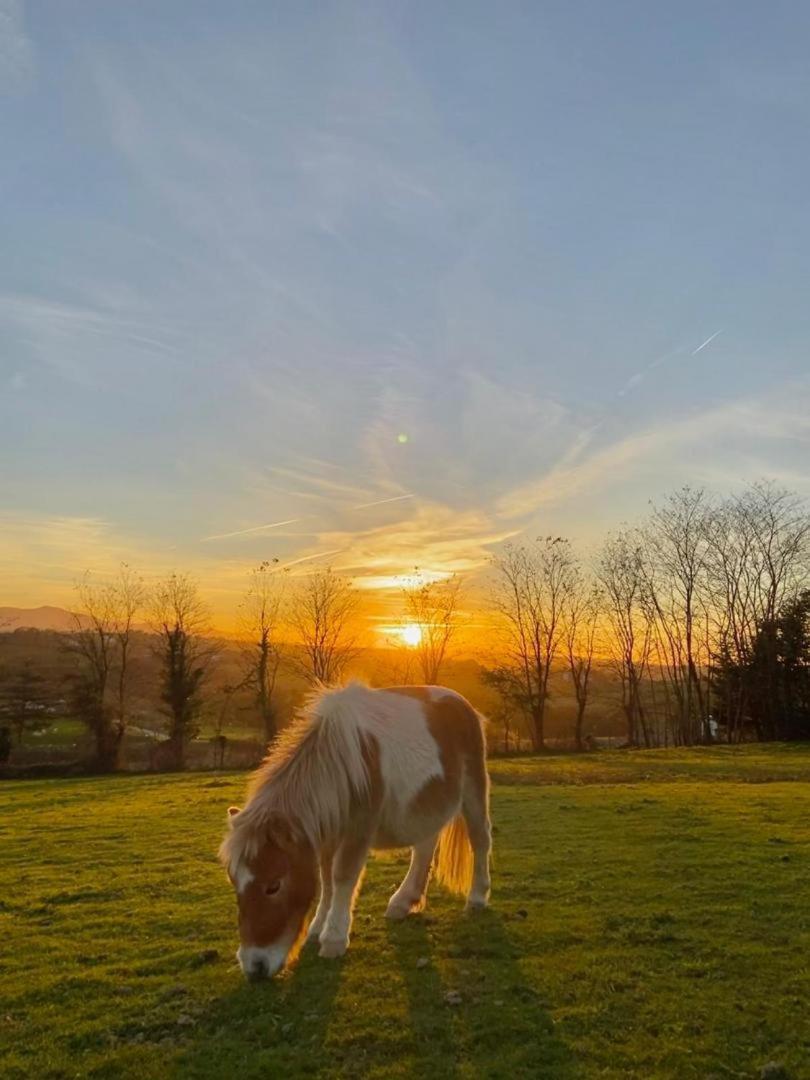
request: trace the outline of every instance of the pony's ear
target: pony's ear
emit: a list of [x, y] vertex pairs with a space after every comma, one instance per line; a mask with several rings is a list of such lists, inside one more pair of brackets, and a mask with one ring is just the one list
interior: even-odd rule
[[235, 806], [230, 806], [228, 809], [228, 822], [231, 827], [233, 826], [235, 817], [240, 813], [240, 808]]

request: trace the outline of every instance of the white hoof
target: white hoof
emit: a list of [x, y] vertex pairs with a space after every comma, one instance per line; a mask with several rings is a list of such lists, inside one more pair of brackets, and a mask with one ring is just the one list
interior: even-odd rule
[[485, 910], [489, 904], [488, 898], [484, 897], [469, 897], [465, 906], [465, 910], [469, 912], [479, 912]]
[[349, 944], [348, 939], [326, 939], [320, 942], [319, 956], [323, 958], [332, 959], [342, 957], [346, 952]]
[[405, 919], [409, 914], [420, 911], [425, 907], [426, 900], [424, 896], [420, 897], [412, 902], [395, 894], [390, 900], [386, 912], [386, 918], [395, 921], [399, 921]]
[[393, 921], [403, 921], [410, 913], [412, 907], [401, 902], [394, 903], [390, 902], [386, 911], [386, 918]]

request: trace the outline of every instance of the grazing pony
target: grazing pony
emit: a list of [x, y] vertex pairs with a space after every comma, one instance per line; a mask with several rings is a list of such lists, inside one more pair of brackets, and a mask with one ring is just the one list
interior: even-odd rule
[[274, 976], [297, 952], [320, 878], [320, 898], [306, 936], [320, 942], [320, 957], [341, 957], [348, 947], [354, 901], [370, 849], [413, 848], [409, 870], [387, 905], [387, 917], [398, 920], [423, 907], [433, 856], [438, 879], [455, 893], [466, 894], [468, 910], [487, 906], [490, 886], [489, 861], [491, 848], [485, 746], [481, 717], [460, 694], [440, 687], [400, 687], [376, 690], [354, 682], [346, 687], [315, 693], [292, 727], [282, 735], [253, 780], [245, 809], [229, 808], [229, 829], [219, 852], [237, 894], [241, 945], [236, 956], [247, 977]]

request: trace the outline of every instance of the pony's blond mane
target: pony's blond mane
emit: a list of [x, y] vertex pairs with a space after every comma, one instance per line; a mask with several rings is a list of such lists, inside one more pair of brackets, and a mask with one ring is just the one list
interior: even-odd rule
[[318, 690], [309, 697], [291, 725], [280, 734], [270, 752], [251, 780], [246, 807], [232, 818], [232, 827], [219, 849], [220, 859], [233, 873], [240, 864], [255, 857], [268, 834], [276, 827], [307, 841], [316, 851], [326, 839], [339, 835], [347, 823], [353, 805], [369, 796], [370, 780], [361, 720], [368, 711], [372, 690], [360, 683], [351, 683], [344, 688]]

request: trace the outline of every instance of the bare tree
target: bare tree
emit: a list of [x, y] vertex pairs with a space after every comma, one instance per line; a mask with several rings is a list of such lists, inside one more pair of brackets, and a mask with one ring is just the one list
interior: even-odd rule
[[655, 649], [661, 673], [677, 703], [678, 719], [676, 741], [687, 745], [708, 739], [708, 698], [705, 683], [708, 666], [709, 645], [705, 633], [708, 596], [709, 524], [714, 509], [704, 490], [684, 487], [653, 507], [651, 517], [643, 529], [645, 594], [655, 633]]
[[278, 559], [264, 561], [251, 572], [248, 588], [240, 608], [239, 617], [240, 630], [245, 640], [243, 651], [244, 686], [248, 686], [254, 692], [265, 741], [271, 743], [278, 733], [278, 726], [275, 691], [282, 654], [279, 634], [283, 611], [286, 579], [277, 568]]
[[292, 596], [290, 622], [296, 632], [301, 650], [301, 656], [298, 665], [305, 677], [314, 684], [332, 685], [340, 679], [349, 663], [358, 653], [355, 624], [360, 597], [348, 580], [333, 571], [331, 567], [303, 578]]
[[188, 742], [198, 733], [198, 721], [202, 705], [202, 689], [216, 650], [216, 644], [210, 639], [207, 609], [200, 596], [197, 583], [186, 574], [173, 573], [155, 587], [151, 603], [151, 615], [155, 639], [155, 650], [161, 665], [161, 699], [168, 713], [168, 736], [161, 759], [171, 768], [183, 769]]
[[613, 664], [621, 683], [622, 707], [627, 725], [627, 737], [629, 745], [638, 745], [642, 739], [645, 746], [653, 745], [641, 692], [644, 674], [649, 662], [652, 639], [652, 625], [645, 602], [642, 542], [636, 531], [624, 529], [608, 537], [598, 557], [597, 574], [605, 594], [605, 613], [610, 632], [610, 646]]
[[461, 592], [461, 582], [455, 575], [443, 580], [424, 581], [417, 570], [414, 579], [402, 590], [408, 621], [419, 628], [419, 639], [413, 647], [418, 660], [424, 685], [438, 685], [441, 669], [446, 659], [449, 647], [459, 628], [459, 603]]
[[95, 742], [93, 767], [99, 771], [111, 771], [117, 766], [120, 747], [112, 721], [112, 715], [108, 700], [108, 686], [114, 661], [113, 615], [109, 590], [106, 586], [95, 584], [87, 573], [75, 587], [82, 611], [73, 615], [74, 628], [67, 646], [78, 658], [79, 666], [72, 679], [71, 703], [74, 711], [90, 730]]
[[596, 652], [598, 634], [603, 605], [603, 597], [601, 588], [578, 577], [572, 589], [564, 615], [564, 638], [566, 655], [577, 706], [575, 722], [575, 743], [577, 750], [582, 751], [584, 747], [583, 733], [585, 716], [589, 698], [591, 673]]
[[112, 631], [117, 645], [116, 722], [120, 742], [128, 724], [128, 695], [132, 638], [137, 616], [143, 610], [147, 594], [142, 578], [126, 563], [121, 563], [117, 578], [109, 587], [111, 621]]
[[519, 686], [522, 706], [528, 719], [534, 750], [544, 748], [544, 725], [550, 673], [560, 648], [563, 630], [563, 616], [575, 583], [575, 561], [568, 541], [563, 538], [548, 536], [528, 545], [508, 545], [493, 561], [495, 576], [492, 597], [493, 607], [498, 614], [505, 634], [506, 663], [514, 673], [513, 685]]
[[128, 721], [127, 698], [131, 640], [136, 617], [144, 602], [145, 592], [141, 580], [127, 564], [121, 564], [118, 575], [112, 582], [95, 583], [87, 573], [76, 586], [81, 611], [74, 615], [74, 627], [68, 647], [79, 658], [80, 666], [73, 679], [73, 708], [92, 732], [95, 742], [93, 766], [100, 771], [108, 771], [117, 767]]

